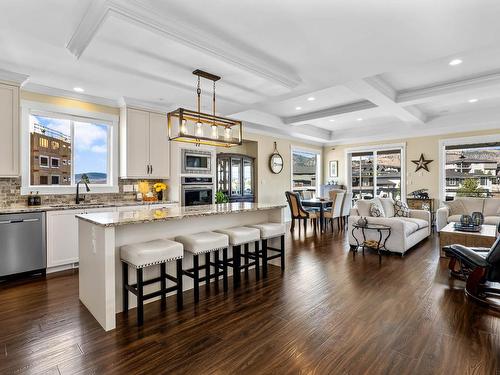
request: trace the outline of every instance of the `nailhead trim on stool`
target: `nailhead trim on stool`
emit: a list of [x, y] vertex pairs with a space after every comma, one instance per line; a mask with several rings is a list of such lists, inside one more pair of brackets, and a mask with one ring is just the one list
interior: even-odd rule
[[[214, 278], [218, 287], [219, 273], [220, 268], [222, 268], [224, 291], [228, 291], [227, 268], [219, 259], [219, 251], [223, 250], [223, 259], [227, 259], [227, 251], [229, 240], [228, 236], [224, 234], [213, 232], [202, 232], [189, 235], [177, 236], [176, 240], [184, 245], [184, 250], [192, 254], [193, 258], [193, 267], [189, 269], [184, 270], [183, 274], [193, 279], [194, 285], [194, 297], [195, 303], [199, 302], [199, 283], [204, 281], [207, 291], [210, 286], [210, 280]], [[205, 264], [200, 266], [199, 263], [199, 254], [205, 254]], [[200, 270], [204, 270], [205, 276], [200, 278], [199, 274]], [[214, 253], [214, 262], [210, 260], [210, 253]], [[214, 273], [211, 272], [211, 266], [214, 266]]]
[[[182, 272], [183, 244], [165, 239], [161, 239], [151, 241], [121, 246], [120, 253], [122, 263], [123, 283], [123, 313], [128, 314], [128, 291], [137, 296], [137, 322], [138, 326], [143, 325], [144, 319], [144, 301], [161, 295], [162, 308], [165, 308], [166, 302], [166, 294], [173, 291], [177, 291], [177, 307], [179, 310], [183, 308], [182, 283]], [[146, 281], [143, 280], [143, 270], [147, 267], [160, 264], [160, 276]], [[176, 260], [176, 275], [175, 277], [166, 273], [166, 262]], [[160, 281], [160, 289], [154, 292], [144, 295], [144, 286], [155, 283]], [[129, 285], [128, 276], [129, 266], [136, 268], [137, 283]], [[175, 285], [168, 288], [166, 286], [167, 279], [175, 283]]]

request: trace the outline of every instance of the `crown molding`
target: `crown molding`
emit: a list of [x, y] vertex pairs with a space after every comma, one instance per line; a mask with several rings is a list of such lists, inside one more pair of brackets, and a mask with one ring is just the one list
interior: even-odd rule
[[210, 35], [207, 31], [196, 30], [191, 26], [180, 23], [177, 19], [159, 14], [151, 7], [139, 0], [93, 0], [77, 28], [67, 44], [66, 48], [78, 59], [83, 53], [107, 18], [112, 15], [148, 29], [163, 37], [173, 40], [186, 46], [206, 53], [216, 58], [246, 71], [277, 83], [288, 89], [294, 88], [301, 83], [300, 77], [287, 66], [261, 57], [260, 58], [236, 45]]
[[289, 124], [291, 125], [318, 119], [326, 118], [347, 113], [355, 112], [370, 109], [377, 107], [376, 105], [368, 100], [365, 100], [356, 102], [315, 111], [293, 116], [283, 117], [282, 120], [285, 124]]
[[13, 84], [21, 87], [26, 84], [26, 83], [29, 79], [29, 75], [27, 75], [10, 71], [6, 70], [0, 69], [0, 81], [1, 81]]
[[25, 91], [54, 96], [77, 100], [111, 107], [118, 108], [119, 104], [116, 100], [84, 94], [62, 89], [55, 88], [33, 83], [29, 82], [23, 86], [23, 90]]
[[121, 97], [118, 101], [120, 107], [129, 107], [146, 110], [150, 111], [163, 113], [167, 113], [174, 110], [178, 108], [178, 106], [172, 103], [151, 101], [128, 97]]
[[426, 103], [438, 99], [438, 98], [456, 94], [460, 92], [470, 91], [482, 89], [493, 86], [500, 86], [500, 72], [497, 71], [472, 77], [466, 79], [455, 81], [413, 89], [399, 91], [397, 95], [397, 102], [406, 105], [412, 105]]

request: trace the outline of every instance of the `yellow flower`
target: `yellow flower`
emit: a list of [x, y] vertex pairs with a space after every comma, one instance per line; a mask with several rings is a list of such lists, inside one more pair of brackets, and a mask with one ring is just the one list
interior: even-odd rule
[[155, 183], [153, 186], [153, 187], [157, 193], [158, 192], [163, 191], [167, 189], [167, 185], [165, 183], [161, 183], [161, 182], [159, 183]]

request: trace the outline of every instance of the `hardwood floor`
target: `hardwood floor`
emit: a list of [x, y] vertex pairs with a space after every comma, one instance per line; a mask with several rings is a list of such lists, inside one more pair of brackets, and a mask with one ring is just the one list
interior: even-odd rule
[[106, 334], [78, 300], [78, 275], [71, 272], [40, 279], [0, 284], [0, 373], [99, 374], [338, 374], [500, 374], [500, 316], [465, 299], [462, 282], [449, 280], [445, 260], [439, 260], [436, 237], [426, 241], [403, 257], [385, 255], [380, 266], [377, 254], [370, 252], [352, 257], [343, 234], [301, 235], [297, 232], [287, 239], [287, 269], [283, 276], [278, 267], [270, 267], [269, 277], [255, 284], [253, 277], [237, 291], [215, 293], [213, 285], [209, 295], [201, 288], [200, 304], [194, 307], [192, 292], [185, 293], [185, 306], [182, 312], [175, 312], [175, 298], [169, 298], [166, 312], [161, 312], [159, 301], [145, 306], [145, 326], [137, 329], [134, 310], [126, 317], [119, 314], [117, 330]]

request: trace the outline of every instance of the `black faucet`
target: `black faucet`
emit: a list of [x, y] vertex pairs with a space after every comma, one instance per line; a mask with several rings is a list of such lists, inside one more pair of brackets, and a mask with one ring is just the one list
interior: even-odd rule
[[76, 192], [76, 196], [75, 203], [78, 204], [82, 201], [84, 201], [85, 198], [80, 198], [79, 193], [79, 186], [82, 181], [84, 183], [86, 188], [86, 192], [90, 192], [90, 189], [88, 185], [90, 182], [88, 177], [86, 174], [82, 174], [80, 181], [77, 183]]

